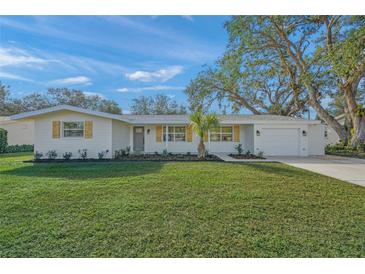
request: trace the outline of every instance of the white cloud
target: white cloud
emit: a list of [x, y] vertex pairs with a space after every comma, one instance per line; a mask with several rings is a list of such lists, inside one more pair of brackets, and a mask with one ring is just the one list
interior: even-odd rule
[[64, 53], [42, 51], [34, 49], [27, 49], [11, 46], [6, 47], [0, 47], [0, 67], [15, 67], [23, 70], [31, 68], [43, 69], [47, 66], [47, 71], [56, 70], [66, 70], [70, 73], [74, 74], [88, 73], [99, 74], [102, 72], [110, 75], [117, 76], [128, 71], [127, 68], [117, 63], [113, 63], [80, 56], [63, 54]]
[[139, 70], [141, 71], [136, 71], [132, 73], [126, 73], [125, 75], [128, 79], [133, 81], [150, 82], [165, 82], [172, 78], [181, 73], [183, 69], [182, 66], [173, 66], [166, 68], [151, 72], [145, 71]]
[[49, 84], [58, 85], [90, 85], [92, 84], [91, 79], [85, 76], [75, 76], [77, 77], [72, 77], [60, 79], [53, 80], [49, 82]]
[[15, 66], [30, 66], [39, 64], [43, 65], [48, 63], [48, 61], [44, 59], [40, 58], [37, 57], [30, 54], [26, 51], [15, 47], [9, 48], [2, 47], [1, 49], [0, 47], [0, 67]]
[[0, 78], [15, 80], [25, 81], [32, 82], [34, 81], [32, 80], [15, 74], [9, 73], [2, 71], [0, 73]]
[[125, 93], [130, 92], [130, 89], [126, 88], [120, 88], [116, 90], [121, 93]]
[[117, 92], [124, 93], [136, 93], [146, 91], [177, 91], [182, 90], [186, 87], [175, 86], [171, 86], [157, 85], [159, 86], [155, 86], [136, 88], [125, 88], [127, 87], [117, 89]]

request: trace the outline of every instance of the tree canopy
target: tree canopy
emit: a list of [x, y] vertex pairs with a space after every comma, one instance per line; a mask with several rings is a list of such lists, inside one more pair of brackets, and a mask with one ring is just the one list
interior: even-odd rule
[[131, 106], [131, 114], [143, 114], [147, 115], [152, 114], [158, 115], [163, 114], [187, 114], [185, 106], [179, 104], [168, 96], [163, 94], [158, 94], [155, 96], [141, 96], [137, 98], [133, 99], [133, 102]]
[[[346, 143], [350, 138], [353, 146], [365, 143], [365, 119], [363, 101], [363, 96], [359, 96], [365, 73], [365, 16], [235, 16], [224, 25], [229, 35], [229, 40], [226, 52], [214, 65], [203, 70], [190, 84], [186, 90], [192, 108], [209, 106], [213, 102], [217, 101], [222, 105], [229, 104], [234, 112], [245, 108], [255, 114], [267, 113], [294, 116], [302, 116], [311, 107], [316, 111], [319, 117], [332, 127]], [[343, 99], [343, 110], [352, 122], [353, 134], [345, 127], [336, 121], [327, 105], [333, 106], [334, 101]]]
[[5, 115], [5, 116], [27, 111], [31, 111], [45, 108], [57, 105], [64, 104], [80, 107], [93, 110], [115, 114], [121, 114], [122, 110], [118, 104], [115, 101], [106, 99], [98, 95], [89, 95], [80, 90], [64, 88], [49, 88], [46, 94], [35, 93], [19, 98], [11, 98], [9, 87], [0, 82], [0, 115]]

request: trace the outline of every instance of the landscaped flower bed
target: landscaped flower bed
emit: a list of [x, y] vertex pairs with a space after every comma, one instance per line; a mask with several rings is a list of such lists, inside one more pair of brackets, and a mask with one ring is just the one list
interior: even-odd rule
[[117, 160], [128, 160], [126, 161], [135, 160], [141, 160], [160, 161], [221, 161], [221, 159], [214, 155], [209, 154], [204, 157], [206, 158], [201, 159], [195, 154], [174, 154], [170, 153], [166, 155], [164, 154], [130, 154], [127, 156], [122, 157]]
[[203, 159], [199, 158], [196, 154], [174, 154], [168, 153], [170, 154], [131, 154], [122, 156], [117, 158], [109, 159], [104, 158], [102, 159], [55, 159], [35, 159], [31, 161], [27, 161], [25, 162], [42, 163], [53, 163], [82, 162], [110, 162], [133, 161], [223, 161], [216, 156], [211, 154], [207, 155]]
[[349, 146], [347, 146], [342, 143], [337, 143], [339, 144], [331, 145], [327, 145], [325, 149], [325, 153], [329, 155], [334, 155], [339, 156], [356, 158], [365, 159], [365, 151], [363, 147], [355, 148], [353, 148]]
[[253, 154], [248, 150], [245, 152], [242, 144], [239, 144], [234, 147], [237, 151], [237, 153], [236, 154], [230, 153], [229, 156], [236, 159], [265, 159], [263, 156], [263, 152], [259, 152], [257, 155]]
[[237, 159], [265, 159], [265, 158], [259, 155], [255, 155], [250, 153], [245, 153], [247, 154], [229, 154], [230, 157]]

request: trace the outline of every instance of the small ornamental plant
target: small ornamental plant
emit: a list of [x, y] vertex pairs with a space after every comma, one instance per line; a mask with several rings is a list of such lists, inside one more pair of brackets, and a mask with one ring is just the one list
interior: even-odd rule
[[64, 160], [70, 160], [72, 156], [72, 152], [65, 152], [63, 155]]
[[237, 144], [235, 147], [235, 148], [237, 151], [238, 155], [242, 155], [243, 151], [243, 147], [242, 144]]
[[78, 150], [78, 151], [80, 158], [80, 159], [85, 160], [87, 159], [87, 149], [81, 149], [83, 150]]
[[98, 153], [98, 159], [100, 160], [104, 159], [104, 157], [108, 154], [109, 150], [104, 150], [106, 151], [102, 151]]
[[57, 155], [56, 150], [50, 150], [46, 153], [46, 157], [47, 156], [49, 160], [53, 160], [56, 159], [58, 154]]

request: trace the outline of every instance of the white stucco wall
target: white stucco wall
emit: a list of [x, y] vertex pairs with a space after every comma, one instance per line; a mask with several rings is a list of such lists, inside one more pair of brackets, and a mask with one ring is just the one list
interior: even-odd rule
[[112, 120], [112, 152], [114, 155], [115, 150], [126, 149], [127, 146], [130, 146], [130, 133], [131, 127], [128, 125], [120, 121], [116, 120]]
[[[198, 139], [193, 133], [193, 142], [168, 142], [166, 145], [166, 142], [156, 142], [156, 126], [154, 125], [145, 125], [144, 128], [145, 128], [144, 133], [145, 131], [145, 152], [148, 153], [152, 153], [156, 152], [156, 151], [160, 153], [166, 148], [168, 152], [175, 153], [185, 153], [187, 152], [196, 153], [198, 141]], [[148, 135], [148, 129], [150, 129], [150, 133]]]
[[[340, 138], [336, 132], [333, 128], [327, 125], [328, 126], [325, 126], [324, 130], [327, 131], [327, 136], [325, 139], [325, 144], [336, 144], [340, 142]], [[340, 124], [343, 125], [345, 124], [345, 118], [344, 116], [340, 118], [335, 117]]]
[[[35, 118], [35, 151], [39, 151], [45, 155], [50, 150], [56, 150], [58, 157], [56, 158], [62, 158], [63, 153], [68, 152], [72, 152], [73, 156], [72, 158], [79, 158], [78, 149], [87, 149], [89, 158], [98, 158], [98, 152], [109, 150], [107, 157], [111, 157], [112, 147], [112, 120], [95, 116], [84, 114], [68, 111], [63, 111], [39, 116]], [[58, 139], [52, 139], [52, 121], [93, 121], [93, 136], [91, 139], [79, 138], [64, 138], [62, 132], [62, 125], [61, 128], [61, 137]]]
[[340, 139], [338, 135], [333, 128], [332, 128], [328, 126], [326, 126], [327, 136], [327, 138], [325, 138], [326, 144], [336, 144], [340, 142]]
[[254, 125], [241, 125], [241, 129], [244, 133], [244, 142], [243, 142], [245, 153], [248, 149], [251, 153], [254, 153]]
[[309, 125], [308, 130], [308, 139], [309, 155], [324, 155], [325, 139], [324, 135], [325, 125], [320, 124], [318, 125]]
[[[197, 147], [199, 142], [199, 138], [193, 133], [193, 142], [168, 142], [166, 145], [166, 142], [156, 142], [156, 125], [144, 125], [145, 139], [145, 153], [152, 153], [157, 152], [161, 153], [166, 148], [168, 152], [175, 153], [185, 153], [189, 152], [193, 153], [197, 153]], [[240, 126], [240, 142], [205, 142], [206, 148], [210, 153], [221, 152], [235, 152], [234, 146], [241, 143], [245, 146], [245, 136], [244, 127]], [[132, 133], [132, 129], [130, 136], [131, 142], [131, 146], [133, 149], [133, 142]], [[148, 129], [151, 130], [148, 135]]]
[[10, 121], [6, 120], [0, 121], [0, 128], [7, 130], [8, 144], [9, 145], [35, 144], [34, 143], [34, 122], [35, 121], [27, 119], [29, 120], [23, 119], [25, 120], [14, 121]]

